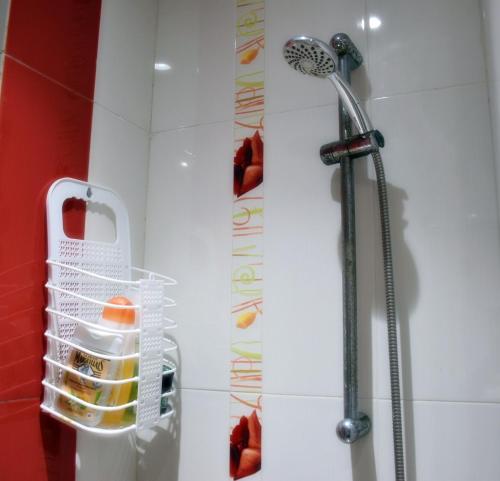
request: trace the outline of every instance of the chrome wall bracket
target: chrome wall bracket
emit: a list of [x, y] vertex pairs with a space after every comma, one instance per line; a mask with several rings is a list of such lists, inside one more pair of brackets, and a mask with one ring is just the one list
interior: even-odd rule
[[333, 165], [341, 162], [342, 158], [348, 157], [351, 159], [366, 156], [379, 150], [379, 148], [384, 146], [384, 139], [381, 133], [377, 130], [373, 130], [366, 133], [352, 136], [344, 140], [335, 141], [324, 145], [320, 148], [320, 157], [325, 165]]

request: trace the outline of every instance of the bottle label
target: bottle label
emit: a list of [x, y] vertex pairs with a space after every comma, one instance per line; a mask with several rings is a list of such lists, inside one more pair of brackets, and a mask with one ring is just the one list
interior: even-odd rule
[[[109, 388], [98, 381], [98, 379], [109, 378], [112, 365], [111, 360], [104, 358], [94, 356], [74, 349], [70, 354], [68, 365], [79, 372], [97, 379], [94, 381], [85, 379], [75, 374], [67, 372], [64, 375], [61, 389], [87, 402], [98, 405], [105, 404]], [[98, 424], [102, 416], [102, 412], [85, 406], [73, 400], [61, 395], [59, 398], [59, 407], [71, 417], [85, 424], [92, 425]]]

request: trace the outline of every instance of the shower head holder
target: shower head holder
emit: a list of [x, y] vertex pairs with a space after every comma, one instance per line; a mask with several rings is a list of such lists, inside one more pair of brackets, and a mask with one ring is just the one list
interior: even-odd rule
[[329, 42], [331, 46], [337, 55], [338, 57], [347, 56], [349, 57], [351, 70], [354, 70], [361, 66], [363, 62], [363, 58], [360, 52], [348, 35], [344, 33], [336, 33]]
[[347, 139], [331, 142], [320, 147], [320, 157], [325, 165], [331, 165], [340, 163], [341, 159], [346, 157], [353, 159], [365, 156], [378, 151], [385, 146], [384, 136], [377, 130], [373, 130], [362, 134], [355, 135]]

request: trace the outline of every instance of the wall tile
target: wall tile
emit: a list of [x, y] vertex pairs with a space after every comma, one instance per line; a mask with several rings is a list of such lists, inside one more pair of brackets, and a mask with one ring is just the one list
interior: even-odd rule
[[97, 436], [92, 433], [87, 433], [81, 430], [78, 434], [76, 464], [76, 481], [95, 481], [99, 480], [120, 481], [136, 481], [136, 465], [137, 461], [136, 454], [136, 443], [134, 434], [128, 433], [120, 435], [106, 436]]
[[[0, 461], [2, 468], [2, 479], [6, 481], [17, 481], [21, 479], [45, 479], [44, 473], [45, 469], [45, 457], [41, 433], [38, 426], [39, 418], [39, 404], [35, 398], [16, 401], [0, 402], [0, 426], [3, 440]], [[30, 454], [30, 462], [21, 462], [13, 463], [9, 461], [12, 457], [19, 458], [19, 452], [26, 452]]]
[[35, 0], [11, 1], [6, 50], [8, 54], [34, 69], [75, 91], [91, 99], [94, 91], [95, 67], [99, 27], [100, 0], [92, 0], [85, 2], [77, 0], [53, 0], [50, 8]]
[[0, 356], [0, 399], [12, 399], [40, 396], [43, 319], [46, 246], [45, 219], [45, 193], [52, 182], [58, 178], [66, 176], [86, 179], [92, 114], [92, 103], [6, 57], [4, 64], [0, 122], [0, 179], [2, 230], [2, 237], [5, 241], [0, 258], [0, 282], [3, 287], [0, 297], [0, 318], [4, 326], [2, 333], [4, 343]]
[[[89, 171], [89, 181], [109, 187], [117, 192], [124, 201], [130, 217], [131, 233], [131, 252], [133, 265], [141, 266], [143, 262], [146, 202], [148, 175], [149, 135], [141, 129], [95, 104], [93, 118]], [[109, 223], [104, 216], [92, 216], [88, 219], [86, 232], [91, 234], [90, 230], [96, 231], [100, 229], [103, 235], [105, 230], [109, 228]]]
[[204, 123], [231, 119], [233, 114], [234, 52], [234, 2], [230, 0], [215, 0], [208, 2], [201, 0], [185, 0], [181, 2], [170, 0], [160, 0], [158, 36], [155, 62], [168, 65], [171, 69], [166, 71], [156, 70], [152, 128], [154, 132]]
[[147, 130], [150, 126], [155, 36], [156, 30], [157, 0], [147, 0], [139, 2], [132, 0], [105, 0], [102, 5], [101, 22], [99, 34], [99, 47], [97, 61], [97, 69], [94, 98], [96, 102], [117, 114]]
[[318, 481], [344, 481], [351, 478], [350, 449], [336, 438], [335, 427], [342, 416], [343, 410], [342, 400], [337, 398], [293, 397], [265, 395], [263, 402], [263, 465], [262, 472], [264, 481], [303, 481], [307, 479]]
[[479, 7], [477, 1], [463, 0], [421, 0], [417, 2], [410, 0], [368, 0], [369, 69], [369, 75], [372, 87], [372, 97], [378, 97], [482, 81], [485, 79], [485, 66], [483, 56]]
[[[468, 481], [472, 480], [493, 481], [497, 480], [500, 467], [500, 461], [495, 454], [499, 441], [500, 424], [499, 412], [500, 408], [499, 404], [429, 402], [407, 402], [404, 406], [406, 431], [405, 442], [406, 471], [408, 481]], [[391, 406], [389, 401], [375, 401], [373, 416], [373, 441], [377, 478], [381, 480], [393, 479], [392, 432]], [[483, 433], [482, 442], [478, 442], [477, 433]], [[359, 479], [376, 479], [369, 477], [362, 477]]]
[[225, 122], [178, 130], [154, 135], [151, 152], [145, 265], [172, 276], [179, 281], [179, 286], [175, 288], [178, 306], [172, 314], [180, 324], [175, 334], [180, 346], [182, 372], [181, 377], [182, 388], [227, 389], [229, 384], [229, 349], [230, 305], [232, 202], [232, 126], [230, 122]]
[[481, 0], [481, 4], [483, 16], [483, 33], [488, 77], [490, 109], [496, 168], [497, 180], [497, 190], [500, 185], [500, 62], [498, 58], [498, 54], [500, 50], [500, 33], [497, 24], [500, 17], [500, 2], [493, 0]]
[[[2, 468], [2, 481], [34, 480], [39, 481], [64, 481], [73, 479], [74, 464], [75, 434], [73, 430], [41, 414], [39, 406], [40, 402], [38, 398], [3, 402], [0, 403], [0, 430], [2, 437], [0, 455], [0, 464]], [[28, 456], [27, 460], [20, 459], [20, 453], [24, 453]]]
[[[495, 164], [497, 179], [497, 193], [500, 188], [500, 76], [498, 81], [492, 82], [489, 83], [489, 99], [491, 119], [491, 126], [495, 157]], [[499, 198], [499, 209], [500, 207], [500, 196]]]
[[160, 427], [140, 434], [138, 442], [139, 461], [137, 475], [138, 481], [198, 481], [227, 479], [229, 468], [229, 394], [225, 392], [190, 390], [177, 391], [175, 406], [177, 411], [174, 417], [161, 421]]
[[[363, 55], [367, 55], [366, 35], [361, 26], [365, 11], [365, 0], [351, 0], [347, 2], [340, 0], [310, 0], [306, 2], [299, 0], [273, 0], [266, 3], [266, 113], [272, 113], [336, 103], [336, 94], [329, 81], [314, 78], [300, 74], [289, 67], [283, 58], [282, 49], [285, 42], [293, 36], [302, 35], [316, 36], [327, 43], [335, 33], [345, 32], [354, 40]], [[363, 98], [367, 98], [370, 91], [364, 66], [353, 74], [354, 87]]]
[[500, 32], [498, 28], [498, 20], [500, 17], [500, 3], [495, 0], [481, 0], [482, 13], [483, 19], [483, 30], [485, 43], [486, 65], [490, 81], [500, 82], [500, 61], [498, 58], [498, 50], [500, 47]]
[[[320, 145], [336, 138], [338, 129], [336, 106], [266, 116], [265, 217], [265, 319], [263, 337], [265, 341], [264, 364], [264, 392], [312, 395], [342, 395], [342, 269], [341, 256], [340, 169], [323, 165], [318, 154]], [[373, 279], [372, 257], [373, 253], [373, 186], [367, 175], [367, 163], [361, 159], [357, 164], [357, 226], [360, 344], [360, 358], [366, 366], [371, 366], [372, 351], [370, 338]], [[371, 393], [371, 373], [368, 367], [361, 373], [366, 396]]]
[[[498, 288], [500, 284], [499, 239], [493, 164], [486, 86], [479, 84], [375, 101], [373, 105], [373, 122], [386, 135], [387, 147], [384, 152], [392, 213], [392, 230], [399, 313], [402, 329], [402, 354], [405, 365], [403, 377], [406, 383], [405, 396], [419, 399], [499, 401], [500, 395], [497, 366], [500, 361], [498, 347], [500, 336]], [[377, 276], [378, 304], [376, 330], [373, 341], [381, 347], [382, 357], [377, 359], [376, 397], [389, 396], [386, 337], [381, 266], [377, 255]]]
[[[371, 416], [373, 430], [368, 436], [350, 447], [341, 443], [336, 437], [335, 426], [343, 416], [342, 400], [334, 398], [296, 397], [265, 395], [263, 403], [263, 480], [268, 481], [302, 481], [307, 478], [316, 481], [345, 481], [386, 480], [394, 478], [391, 406], [389, 401], [375, 400], [372, 405], [365, 400], [361, 400], [361, 408]], [[500, 463], [494, 451], [499, 441], [499, 405], [474, 403], [408, 402], [405, 406], [406, 424], [405, 449], [407, 465], [407, 480], [412, 481], [469, 481], [473, 479], [484, 481], [496, 481]], [[477, 432], [483, 433], [483, 443], [477, 443]]]

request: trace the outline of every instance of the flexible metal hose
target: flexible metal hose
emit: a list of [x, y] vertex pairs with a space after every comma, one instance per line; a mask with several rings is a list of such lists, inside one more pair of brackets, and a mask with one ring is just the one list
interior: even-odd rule
[[394, 278], [390, 229], [390, 222], [386, 182], [382, 158], [379, 152], [373, 152], [372, 156], [376, 173], [381, 224], [384, 275], [385, 283], [386, 304], [390, 373], [393, 431], [393, 435], [395, 470], [395, 481], [405, 481], [403, 434], [401, 411], [401, 402], [399, 372], [398, 341], [394, 284]]

